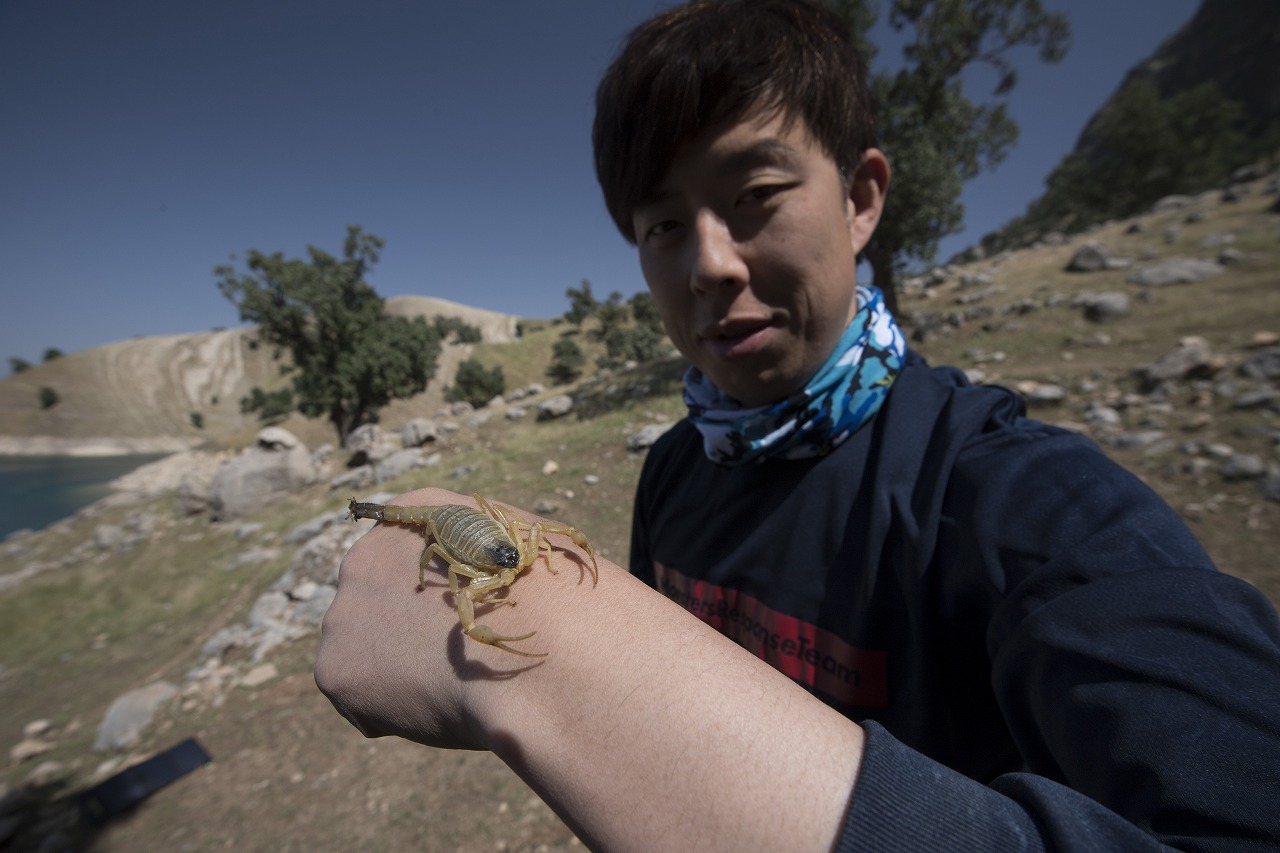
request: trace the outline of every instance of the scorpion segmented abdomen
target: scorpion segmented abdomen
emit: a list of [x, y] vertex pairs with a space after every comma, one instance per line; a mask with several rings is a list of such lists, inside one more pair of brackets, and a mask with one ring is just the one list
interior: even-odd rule
[[488, 515], [461, 504], [435, 508], [434, 522], [436, 531], [443, 546], [462, 560], [478, 567], [515, 567], [519, 561], [519, 552], [504, 526]]

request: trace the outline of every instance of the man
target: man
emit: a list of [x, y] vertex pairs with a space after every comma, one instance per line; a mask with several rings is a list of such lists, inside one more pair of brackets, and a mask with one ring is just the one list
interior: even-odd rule
[[[874, 288], [856, 286], [856, 257], [877, 226], [890, 171], [874, 140], [861, 69], [837, 23], [800, 0], [692, 4], [661, 15], [635, 31], [599, 87], [594, 145], [605, 201], [622, 234], [633, 242], [670, 338], [693, 365], [685, 383], [691, 415], [651, 450], [637, 494], [631, 576], [604, 560], [597, 588], [580, 582], [580, 565], [557, 552], [557, 576], [520, 584], [518, 608], [495, 608], [485, 619], [499, 634], [534, 625], [547, 660], [503, 679], [510, 656], [461, 641], [448, 595], [429, 609], [403, 591], [422, 546], [415, 532], [377, 527], [348, 554], [317, 662], [317, 682], [345, 716], [370, 736], [396, 734], [437, 746], [492, 749], [516, 769], [589, 845], [607, 849], [1159, 849], [1163, 843], [1204, 849], [1280, 841], [1280, 626], [1271, 605], [1247, 585], [1217, 573], [1193, 537], [1161, 501], [1082, 438], [1025, 419], [1012, 393], [968, 386], [956, 371], [930, 368], [908, 351]], [[427, 489], [396, 503], [453, 503], [459, 496]]]

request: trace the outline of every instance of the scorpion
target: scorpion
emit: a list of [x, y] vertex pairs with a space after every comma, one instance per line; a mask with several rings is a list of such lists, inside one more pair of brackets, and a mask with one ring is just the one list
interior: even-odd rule
[[[517, 636], [504, 636], [475, 621], [475, 605], [510, 603], [508, 597], [490, 598], [496, 593], [512, 585], [518, 576], [541, 556], [545, 557], [548, 570], [555, 574], [550, 563], [551, 546], [546, 534], [566, 535], [590, 556], [593, 587], [599, 582], [595, 549], [583, 533], [570, 525], [545, 520], [529, 523], [475, 493], [478, 510], [465, 505], [421, 506], [401, 506], [359, 502], [353, 497], [348, 506], [351, 519], [370, 519], [424, 528], [424, 536], [429, 542], [420, 559], [418, 591], [425, 589], [426, 567], [433, 554], [438, 555], [448, 564], [448, 581], [463, 632], [472, 639], [524, 657], [545, 657], [547, 653], [533, 653], [510, 647], [507, 643], [523, 641], [535, 635], [536, 630]], [[460, 576], [469, 579], [465, 587], [459, 583]]]

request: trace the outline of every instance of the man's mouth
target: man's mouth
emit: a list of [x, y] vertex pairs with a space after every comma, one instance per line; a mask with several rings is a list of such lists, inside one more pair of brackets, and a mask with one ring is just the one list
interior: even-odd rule
[[700, 334], [707, 346], [716, 354], [725, 358], [735, 358], [748, 356], [761, 350], [768, 342], [773, 325], [769, 318], [743, 318], [731, 320], [726, 319], [705, 327]]

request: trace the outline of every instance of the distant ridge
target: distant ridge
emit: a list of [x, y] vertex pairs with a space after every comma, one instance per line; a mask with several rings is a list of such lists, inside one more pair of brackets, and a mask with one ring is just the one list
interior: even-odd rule
[[[86, 454], [158, 452], [176, 450], [256, 429], [257, 420], [239, 412], [239, 400], [255, 386], [271, 389], [285, 384], [268, 348], [252, 346], [253, 326], [219, 331], [138, 338], [106, 344], [51, 360], [0, 380], [0, 454]], [[502, 343], [516, 339], [518, 317], [425, 296], [399, 296], [386, 299], [387, 312], [401, 316], [455, 316], [478, 328], [485, 342]], [[451, 380], [457, 357], [444, 353], [431, 389]], [[58, 403], [46, 410], [40, 406], [39, 393], [46, 386], [58, 394]], [[192, 421], [197, 414], [200, 428]]]

